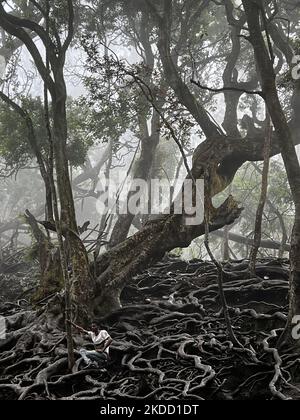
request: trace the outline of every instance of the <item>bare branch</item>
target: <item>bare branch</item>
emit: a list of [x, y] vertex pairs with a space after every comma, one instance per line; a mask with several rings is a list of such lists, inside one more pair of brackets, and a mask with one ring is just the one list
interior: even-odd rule
[[191, 83], [195, 85], [204, 90], [205, 90], [216, 93], [222, 93], [226, 91], [240, 92], [241, 93], [253, 95], [258, 95], [264, 99], [265, 98], [265, 94], [261, 91], [249, 91], [249, 90], [236, 87], [231, 87], [215, 88], [211, 88], [203, 85], [199, 82], [192, 79], [191, 78]]

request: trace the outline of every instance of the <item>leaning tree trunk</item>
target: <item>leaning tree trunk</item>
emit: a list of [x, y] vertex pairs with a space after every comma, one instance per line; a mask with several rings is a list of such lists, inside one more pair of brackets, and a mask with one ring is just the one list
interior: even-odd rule
[[[188, 247], [193, 239], [204, 234], [205, 230], [204, 222], [198, 226], [186, 227], [182, 215], [170, 215], [145, 225], [141, 231], [129, 238], [121, 244], [100, 257], [97, 263], [97, 297], [94, 302], [95, 308], [95, 312], [101, 315], [106, 315], [115, 309], [120, 308], [120, 296], [121, 292], [127, 283], [131, 281], [135, 275], [150, 265], [161, 259], [165, 253], [177, 247]], [[218, 210], [215, 215], [210, 224], [210, 231], [216, 230], [227, 224], [231, 224], [239, 217], [241, 210], [231, 196]]]
[[[188, 247], [194, 238], [205, 234], [205, 224], [201, 223], [195, 226], [186, 225], [185, 214], [181, 215], [171, 213], [147, 224], [137, 233], [99, 258], [96, 266], [97, 284], [95, 310], [102, 315], [120, 307], [120, 294], [125, 285], [141, 270], [163, 257], [165, 253], [177, 247]], [[231, 159], [231, 165], [222, 162], [232, 154], [237, 141], [227, 138], [213, 140], [202, 143], [195, 151], [192, 172], [194, 179], [204, 178], [204, 171], [210, 168], [211, 172], [211, 188], [212, 196], [225, 189], [231, 182], [235, 172], [241, 163], [240, 157], [235, 163]], [[232, 223], [240, 216], [242, 210], [234, 200], [231, 195], [219, 209], [214, 209], [209, 228], [213, 231]]]
[[[125, 285], [139, 272], [158, 260], [167, 252], [178, 247], [188, 247], [193, 239], [204, 234], [205, 230], [203, 223], [196, 226], [186, 226], [184, 218], [179, 215], [170, 214], [143, 226], [140, 231], [98, 258], [95, 272], [97, 277], [95, 309], [104, 315], [120, 306], [120, 294]], [[209, 139], [199, 145], [194, 152], [192, 173], [194, 180], [203, 178], [205, 169], [210, 172], [212, 196], [224, 191], [231, 183], [238, 169], [247, 161], [264, 161], [264, 136], [240, 138], [224, 137], [217, 136], [216, 138]], [[213, 215], [209, 227], [211, 231], [215, 231], [233, 223], [240, 215], [242, 211], [231, 196], [219, 209], [213, 209]], [[277, 133], [273, 133], [272, 139], [271, 156], [281, 153], [281, 141]]]

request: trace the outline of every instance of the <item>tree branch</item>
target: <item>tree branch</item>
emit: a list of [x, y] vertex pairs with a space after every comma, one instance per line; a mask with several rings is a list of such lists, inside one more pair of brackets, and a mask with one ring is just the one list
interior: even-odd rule
[[[231, 232], [229, 232], [228, 237], [230, 241], [245, 245], [252, 246], [254, 242], [253, 239]], [[271, 240], [262, 240], [261, 243], [261, 248], [275, 250], [280, 250], [282, 246], [283, 245], [279, 242]], [[224, 238], [225, 234], [223, 230], [218, 230], [220, 231], [213, 232], [213, 235], [220, 238]], [[284, 251], [289, 252], [290, 250], [290, 245], [285, 243], [284, 247]]]
[[[53, 81], [47, 70], [40, 53], [37, 47], [32, 39], [22, 26], [18, 26], [17, 21], [13, 24], [10, 19], [10, 15], [4, 10], [2, 3], [0, 3], [0, 25], [6, 32], [22, 41], [28, 50], [32, 57], [38, 70], [40, 75], [44, 81], [47, 81], [51, 93], [55, 94], [55, 86]], [[23, 22], [22, 18], [20, 22]]]
[[158, 47], [165, 74], [165, 78], [176, 94], [180, 102], [186, 107], [202, 129], [207, 138], [216, 138], [221, 137], [224, 135], [216, 124], [212, 120], [209, 115], [200, 102], [196, 100], [196, 99], [182, 79], [180, 75], [177, 67], [173, 60], [171, 50], [172, 15], [172, 1], [168, 0], [164, 0], [164, 8], [163, 17], [161, 17], [157, 11], [155, 12], [152, 4], [151, 9], [153, 15], [157, 22], [159, 30], [159, 38]]
[[65, 41], [62, 48], [62, 52], [65, 54], [71, 43], [74, 35], [74, 16], [75, 18], [74, 11], [73, 0], [67, 0], [68, 6], [68, 33]]
[[204, 90], [207, 90], [211, 92], [218, 93], [222, 93], [226, 91], [240, 92], [241, 93], [253, 95], [258, 95], [264, 99], [265, 98], [265, 94], [261, 91], [250, 91], [246, 89], [235, 87], [212, 88], [202, 85], [201, 83], [192, 79], [191, 78], [191, 83], [195, 85]]

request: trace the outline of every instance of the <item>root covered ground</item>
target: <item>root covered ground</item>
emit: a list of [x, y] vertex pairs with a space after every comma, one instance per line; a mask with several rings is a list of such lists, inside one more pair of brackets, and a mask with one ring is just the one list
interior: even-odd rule
[[[33, 310], [25, 300], [2, 304], [0, 314], [6, 317], [8, 330], [6, 340], [0, 340], [0, 400], [11, 399], [68, 399], [72, 400], [89, 399], [156, 399], [205, 400], [300, 399], [300, 356], [293, 348], [278, 352], [275, 347], [277, 339], [285, 325], [288, 301], [288, 262], [275, 260], [259, 261], [256, 278], [249, 278], [246, 262], [224, 263], [225, 277], [225, 289], [235, 334], [244, 347], [238, 349], [229, 341], [219, 301], [216, 269], [212, 263], [200, 261], [184, 262], [178, 259], [168, 258], [137, 277], [124, 291], [122, 296], [123, 308], [98, 322], [108, 329], [114, 340], [111, 350], [111, 359], [106, 369], [78, 370], [76, 365], [72, 373], [67, 371], [67, 356], [65, 335], [62, 329], [57, 328], [54, 317], [47, 315], [46, 307]], [[74, 335], [77, 348], [83, 345], [83, 337]]]

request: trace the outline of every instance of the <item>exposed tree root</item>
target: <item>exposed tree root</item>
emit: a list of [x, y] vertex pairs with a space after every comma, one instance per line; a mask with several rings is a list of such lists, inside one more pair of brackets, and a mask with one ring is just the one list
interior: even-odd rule
[[[108, 328], [114, 340], [111, 353], [111, 361], [105, 370], [78, 370], [78, 363], [70, 374], [67, 369], [67, 356], [65, 335], [47, 314], [33, 311], [17, 305], [5, 305], [0, 313], [6, 316], [9, 330], [6, 341], [0, 341], [0, 399], [43, 399], [84, 400], [129, 398], [134, 399], [196, 399], [200, 400], [219, 399], [225, 400], [240, 399], [300, 399], [300, 358], [295, 349], [281, 355], [275, 347], [277, 331], [284, 328], [286, 319], [288, 283], [287, 279], [288, 266], [287, 261], [262, 261], [258, 263], [257, 277], [250, 279], [246, 277], [247, 262], [224, 265], [224, 285], [234, 332], [244, 348], [238, 348], [229, 340], [221, 309], [216, 282], [216, 269], [212, 263], [197, 261], [187, 263], [174, 259], [167, 259], [136, 278], [134, 282], [123, 291], [122, 298], [124, 307], [99, 322]], [[82, 338], [76, 335], [75, 340], [78, 347], [82, 345]]]

